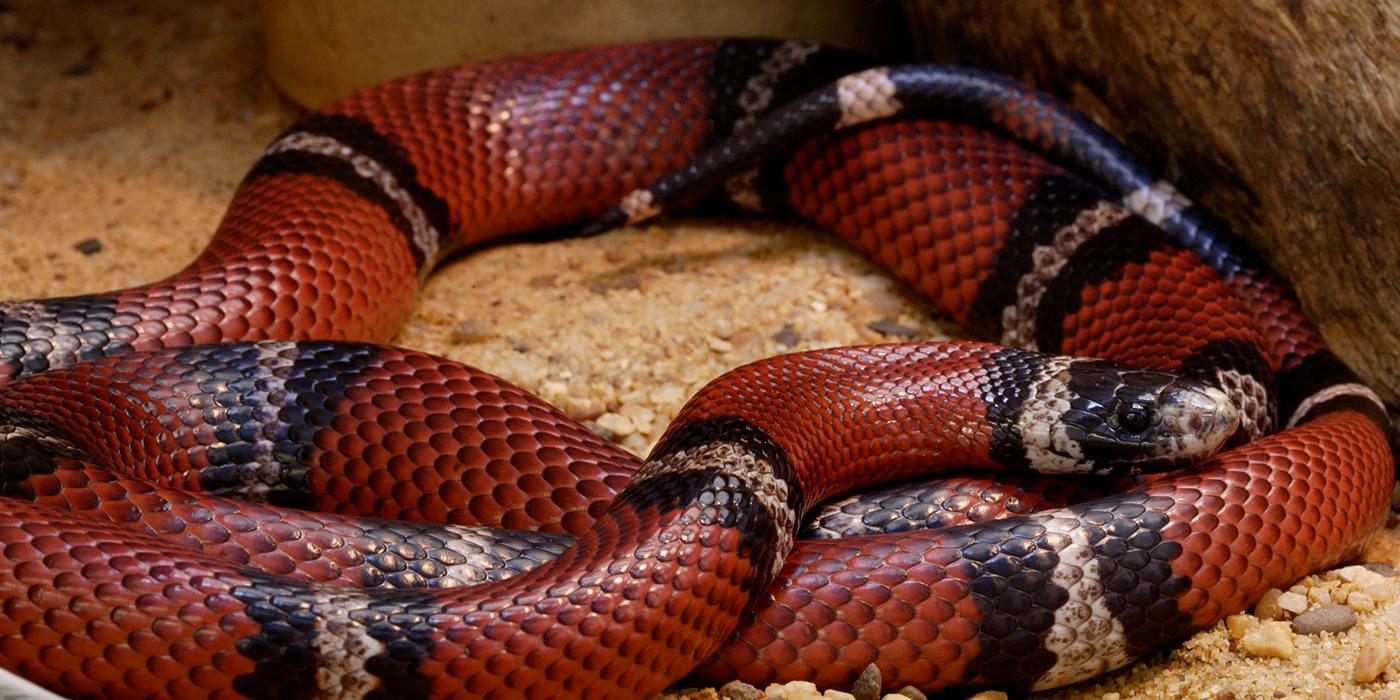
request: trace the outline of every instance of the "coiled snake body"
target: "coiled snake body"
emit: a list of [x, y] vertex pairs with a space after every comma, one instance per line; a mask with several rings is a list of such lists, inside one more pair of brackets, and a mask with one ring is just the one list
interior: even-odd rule
[[[1253, 603], [1266, 590], [1353, 555], [1385, 515], [1393, 469], [1383, 405], [1326, 350], [1288, 292], [1220, 226], [1143, 170], [1090, 122], [1036, 92], [976, 71], [925, 66], [869, 70], [843, 53], [794, 42], [682, 41], [559, 53], [436, 71], [360, 92], [289, 128], [245, 179], [211, 244], [184, 272], [140, 289], [0, 306], [0, 463], [1, 666], [65, 694], [123, 696], [640, 695], [687, 676], [845, 684], [874, 662], [888, 685], [1052, 687], [1096, 675]], [[971, 330], [1003, 343], [1177, 371], [1214, 389], [1159, 374], [974, 343], [855, 347], [765, 360], [722, 377], [692, 399], [642, 466], [519, 389], [478, 371], [402, 350], [301, 339], [385, 341], [405, 314], [421, 277], [448, 252], [518, 232], [587, 221], [639, 220], [720, 184], [743, 206], [784, 207], [843, 236]], [[1026, 491], [1024, 498], [1058, 509], [948, 528], [794, 544], [797, 517], [837, 491], [954, 468], [1051, 467], [1096, 470], [1125, 455], [1191, 455], [1216, 447], [1239, 422], [1242, 443], [1202, 464], [1089, 502], [1065, 506], [1072, 493]], [[564, 534], [486, 538], [470, 524], [552, 531]], [[924, 503], [945, 504], [957, 486], [931, 484]], [[518, 577], [458, 590], [459, 584], [534, 566]], [[849, 525], [839, 504], [818, 522]], [[938, 523], [956, 522], [956, 507], [933, 508]], [[401, 516], [449, 525], [387, 523]]]

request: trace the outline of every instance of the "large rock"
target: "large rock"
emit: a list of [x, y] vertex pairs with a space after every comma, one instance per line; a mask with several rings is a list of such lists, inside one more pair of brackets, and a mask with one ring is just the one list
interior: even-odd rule
[[1400, 215], [1400, 3], [1310, 3], [1299, 0], [1227, 2], [1124, 3], [1090, 0], [986, 3], [979, 0], [906, 0], [906, 10], [923, 58], [983, 66], [1013, 74], [1072, 101], [1161, 169], [1185, 192], [1230, 222], [1290, 281], [1334, 349], [1393, 403], [1400, 399]]

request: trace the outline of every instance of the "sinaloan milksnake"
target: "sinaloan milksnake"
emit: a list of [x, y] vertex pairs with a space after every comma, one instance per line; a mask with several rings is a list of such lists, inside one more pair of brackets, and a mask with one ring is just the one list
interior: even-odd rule
[[[35, 375], [6, 389], [8, 512], [0, 517], [0, 587], [7, 610], [2, 665], [70, 694], [311, 694], [652, 692], [688, 672], [742, 622], [740, 632], [698, 670], [702, 678], [788, 679], [844, 684], [873, 661], [891, 686], [985, 683], [1044, 688], [1097, 674], [1246, 605], [1268, 589], [1354, 553], [1385, 511], [1392, 464], [1379, 403], [1330, 355], [1288, 294], [1263, 267], [1168, 187], [1151, 182], [1093, 125], [1040, 95], [979, 72], [924, 67], [867, 71], [845, 54], [788, 43], [697, 40], [569, 52], [438, 71], [365, 91], [291, 127], [247, 176], [211, 246], [183, 273], [135, 291], [5, 305], [0, 326], [5, 376]], [[560, 496], [561, 508], [488, 508], [482, 524], [547, 526], [585, 536], [554, 572], [705, 506], [724, 495], [767, 503], [756, 516], [702, 523], [696, 559], [743, 551], [749, 558], [691, 561], [664, 546], [633, 542], [639, 561], [567, 590], [493, 588], [445, 603], [441, 592], [365, 593], [305, 585], [184, 548], [226, 544], [171, 519], [173, 510], [110, 513], [88, 462], [111, 435], [72, 434], [89, 404], [48, 400], [64, 390], [128, 397], [75, 431], [106, 423], [145, 445], [125, 450], [135, 489], [193, 487], [262, 498], [307, 487], [333, 509], [359, 506], [344, 484], [370, 470], [393, 489], [420, 476], [435, 454], [373, 463], [392, 430], [365, 436], [356, 453], [305, 466], [355, 411], [327, 388], [367, 390], [343, 364], [366, 346], [307, 345], [320, 364], [297, 365], [298, 346], [276, 344], [143, 354], [163, 347], [270, 338], [386, 339], [404, 314], [421, 275], [451, 250], [525, 230], [587, 220], [618, 200], [633, 220], [662, 210], [676, 193], [707, 187], [750, 164], [747, 151], [792, 150], [728, 189], [741, 203], [775, 202], [839, 233], [976, 332], [1041, 348], [1182, 371], [1228, 390], [1256, 438], [1277, 421], [1298, 426], [1254, 441], [1200, 467], [1100, 501], [989, 524], [838, 543], [790, 558], [759, 612], [744, 613], [780, 561], [750, 538], [778, 527], [779, 501], [803, 511], [820, 488], [791, 471], [826, 459], [803, 447], [820, 411], [751, 415], [739, 387], [781, 385], [821, 362], [897, 387], [908, 367], [999, 353], [976, 345], [853, 349], [815, 360], [772, 360], [721, 381], [689, 404], [644, 470], [679, 473], [604, 510], [588, 498]], [[519, 398], [498, 403], [501, 439], [522, 472], [559, 477], [558, 489], [611, 497], [606, 451], [587, 447], [575, 474], [577, 434], [521, 448], [509, 443], [563, 418], [541, 415]], [[172, 395], [204, 397], [197, 411], [157, 405], [118, 385], [183, 363], [209, 375]], [[416, 378], [401, 404], [430, 406], [445, 371], [390, 356], [374, 370]], [[993, 433], [949, 462], [1014, 466], [1026, 460], [1019, 439]], [[196, 542], [167, 546], [52, 507], [63, 504], [152, 530], [183, 529]], [[321, 400], [275, 419], [237, 410], [254, 393]], [[225, 375], [201, 362], [241, 352], [269, 376]], [[643, 559], [674, 565], [673, 596], [652, 598], [644, 589], [657, 573]], [[691, 167], [682, 166], [737, 123], [749, 128]], [[758, 478], [692, 468], [694, 463], [758, 465]], [[942, 120], [947, 116], [987, 119], [1002, 132]], [[871, 479], [836, 461], [837, 483]], [[248, 420], [286, 432], [241, 434]], [[363, 515], [386, 515], [381, 497]], [[1056, 166], [1027, 146], [1067, 160]]]

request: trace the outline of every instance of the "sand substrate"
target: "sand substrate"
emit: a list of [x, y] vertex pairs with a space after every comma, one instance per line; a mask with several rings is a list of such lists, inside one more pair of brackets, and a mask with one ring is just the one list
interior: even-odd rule
[[[245, 2], [170, 3], [0, 3], [0, 244], [0, 298], [26, 298], [100, 291], [156, 280], [190, 262], [211, 234], [235, 186], [266, 144], [300, 113], [276, 95], [260, 72], [257, 20]], [[643, 454], [684, 400], [705, 381], [738, 364], [784, 351], [856, 343], [947, 337], [923, 306], [868, 263], [817, 231], [795, 224], [744, 219], [683, 219], [592, 238], [503, 245], [452, 260], [434, 275], [396, 342], [489, 369], [543, 396], [637, 454]], [[1045, 695], [1058, 698], [1248, 698], [1400, 696], [1400, 624], [1400, 590], [1383, 568], [1315, 576], [1281, 599], [1289, 606], [1268, 608], [1194, 636], [1171, 650], [1088, 685]], [[1294, 615], [1335, 604], [1358, 613], [1346, 631], [1296, 634]], [[1400, 565], [1400, 535], [1389, 529], [1369, 550], [1364, 560]], [[798, 685], [754, 691], [802, 697], [811, 689]]]

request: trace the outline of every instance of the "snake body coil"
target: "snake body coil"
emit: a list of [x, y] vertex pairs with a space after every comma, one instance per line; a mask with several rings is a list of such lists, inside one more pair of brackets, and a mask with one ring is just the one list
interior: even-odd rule
[[[869, 70], [846, 54], [792, 42], [682, 41], [558, 53], [436, 71], [360, 92], [289, 128], [244, 180], [210, 246], [185, 271], [146, 287], [90, 296], [0, 304], [0, 523], [0, 665], [65, 694], [123, 696], [647, 695], [680, 678], [813, 681], [842, 687], [873, 662], [889, 687], [994, 684], [1041, 689], [1092, 677], [1248, 606], [1267, 590], [1354, 555], [1385, 516], [1394, 469], [1383, 406], [1325, 347], [1288, 292], [1251, 254], [1082, 117], [1042, 95], [982, 72], [926, 67]], [[781, 206], [842, 236], [973, 331], [1004, 343], [1182, 373], [1212, 389], [1153, 373], [975, 343], [855, 347], [770, 359], [733, 371], [696, 395], [642, 466], [522, 391], [486, 374], [406, 351], [303, 339], [385, 341], [408, 311], [419, 280], [448, 252], [523, 231], [587, 221], [639, 220], [720, 184], [743, 206]], [[1044, 512], [947, 528], [820, 542], [794, 542], [798, 517], [838, 491], [955, 468], [1020, 468], [1031, 462], [1095, 471], [1128, 454], [1189, 455], [1215, 448], [1239, 421], [1246, 443], [1182, 472], [1076, 505], [1049, 494]], [[486, 539], [473, 525], [551, 530], [572, 535]], [[840, 504], [823, 517], [841, 529], [853, 525]], [[414, 518], [448, 525], [395, 525], [374, 518]], [[1195, 444], [1155, 442], [1194, 433]]]

